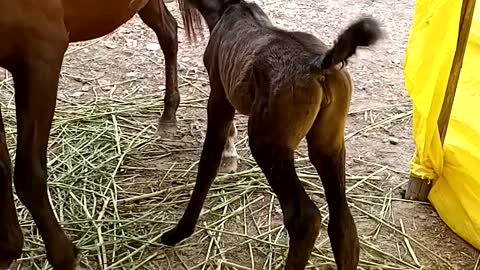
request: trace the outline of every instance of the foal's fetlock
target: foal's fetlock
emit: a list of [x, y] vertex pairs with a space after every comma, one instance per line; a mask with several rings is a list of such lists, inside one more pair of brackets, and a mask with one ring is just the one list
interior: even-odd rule
[[234, 173], [237, 171], [238, 165], [238, 156], [236, 155], [232, 156], [222, 156], [222, 159], [219, 171], [223, 172], [224, 173]]
[[175, 134], [177, 130], [176, 118], [170, 119], [166, 119], [162, 117], [159, 121], [158, 124], [157, 128], [156, 135], [159, 136], [163, 138], [172, 138]]
[[343, 214], [343, 218], [333, 217], [333, 219], [331, 215], [329, 224], [328, 229], [329, 236], [331, 240], [331, 244], [334, 254], [338, 269], [348, 270], [352, 270], [356, 269], [359, 261], [359, 241], [355, 224], [350, 212]]
[[305, 228], [308, 233], [312, 235], [315, 239], [312, 241], [315, 241], [318, 236], [321, 226], [321, 215], [319, 211], [316, 207], [315, 207], [310, 210], [310, 212], [306, 218], [305, 218], [304, 222], [308, 223], [307, 224], [306, 228]]
[[312, 242], [315, 241], [319, 233], [321, 225], [321, 215], [319, 211], [316, 207], [306, 207], [300, 211], [300, 215], [294, 216], [289, 219], [285, 221], [287, 228], [292, 236], [308, 239]]
[[11, 239], [4, 242], [0, 242], [0, 270], [10, 269], [9, 268], [9, 267], [14, 260], [20, 257], [22, 253], [23, 241], [23, 236], [21, 233], [20, 228], [18, 233], [16, 233], [15, 237], [11, 237]]

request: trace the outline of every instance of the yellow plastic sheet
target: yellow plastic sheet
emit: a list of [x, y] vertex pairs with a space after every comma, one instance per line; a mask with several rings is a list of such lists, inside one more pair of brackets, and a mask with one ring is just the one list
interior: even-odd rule
[[414, 105], [413, 118], [413, 134], [416, 145], [416, 152], [411, 162], [410, 169], [413, 174], [424, 179], [433, 179], [433, 185], [428, 198], [446, 224], [457, 234], [478, 249], [480, 249], [480, 9], [477, 3], [457, 89], [443, 149], [441, 144], [437, 123], [441, 108], [447, 83], [455, 52], [459, 29], [459, 23], [462, 0], [417, 0], [406, 54], [404, 71], [406, 87]]

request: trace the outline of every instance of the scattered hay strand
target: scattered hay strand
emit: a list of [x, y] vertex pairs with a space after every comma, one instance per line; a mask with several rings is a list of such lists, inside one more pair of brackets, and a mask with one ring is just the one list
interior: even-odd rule
[[[406, 237], [405, 236], [404, 240], [409, 252], [412, 257], [412, 258], [417, 266], [420, 266], [420, 264], [414, 251], [410, 243], [408, 238]], [[405, 234], [406, 234], [405, 228], [404, 227], [402, 219], [399, 220], [401, 227], [402, 233]]]
[[480, 254], [479, 254], [476, 261], [474, 268], [474, 270], [480, 269]]

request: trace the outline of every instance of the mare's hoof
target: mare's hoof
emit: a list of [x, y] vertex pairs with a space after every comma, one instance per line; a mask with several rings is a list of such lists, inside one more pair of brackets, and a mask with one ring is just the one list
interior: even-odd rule
[[163, 138], [173, 138], [174, 134], [175, 135], [177, 128], [175, 121], [166, 121], [160, 120], [158, 126], [157, 130], [156, 135]]
[[222, 162], [220, 167], [220, 171], [224, 173], [234, 173], [237, 171], [238, 165], [238, 157], [236, 156], [223, 156], [222, 158]]

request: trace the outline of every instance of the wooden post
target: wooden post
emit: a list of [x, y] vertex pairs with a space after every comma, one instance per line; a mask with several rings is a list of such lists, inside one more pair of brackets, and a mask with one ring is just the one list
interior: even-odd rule
[[[440, 114], [437, 123], [440, 135], [441, 142], [443, 147], [447, 130], [455, 95], [458, 82], [463, 62], [464, 55], [467, 44], [474, 13], [476, 0], [463, 0], [459, 25], [459, 32], [456, 49], [450, 73]], [[405, 198], [415, 200], [426, 201], [429, 192], [432, 186], [430, 179], [420, 179], [417, 175], [410, 174], [409, 184], [405, 194]]]

